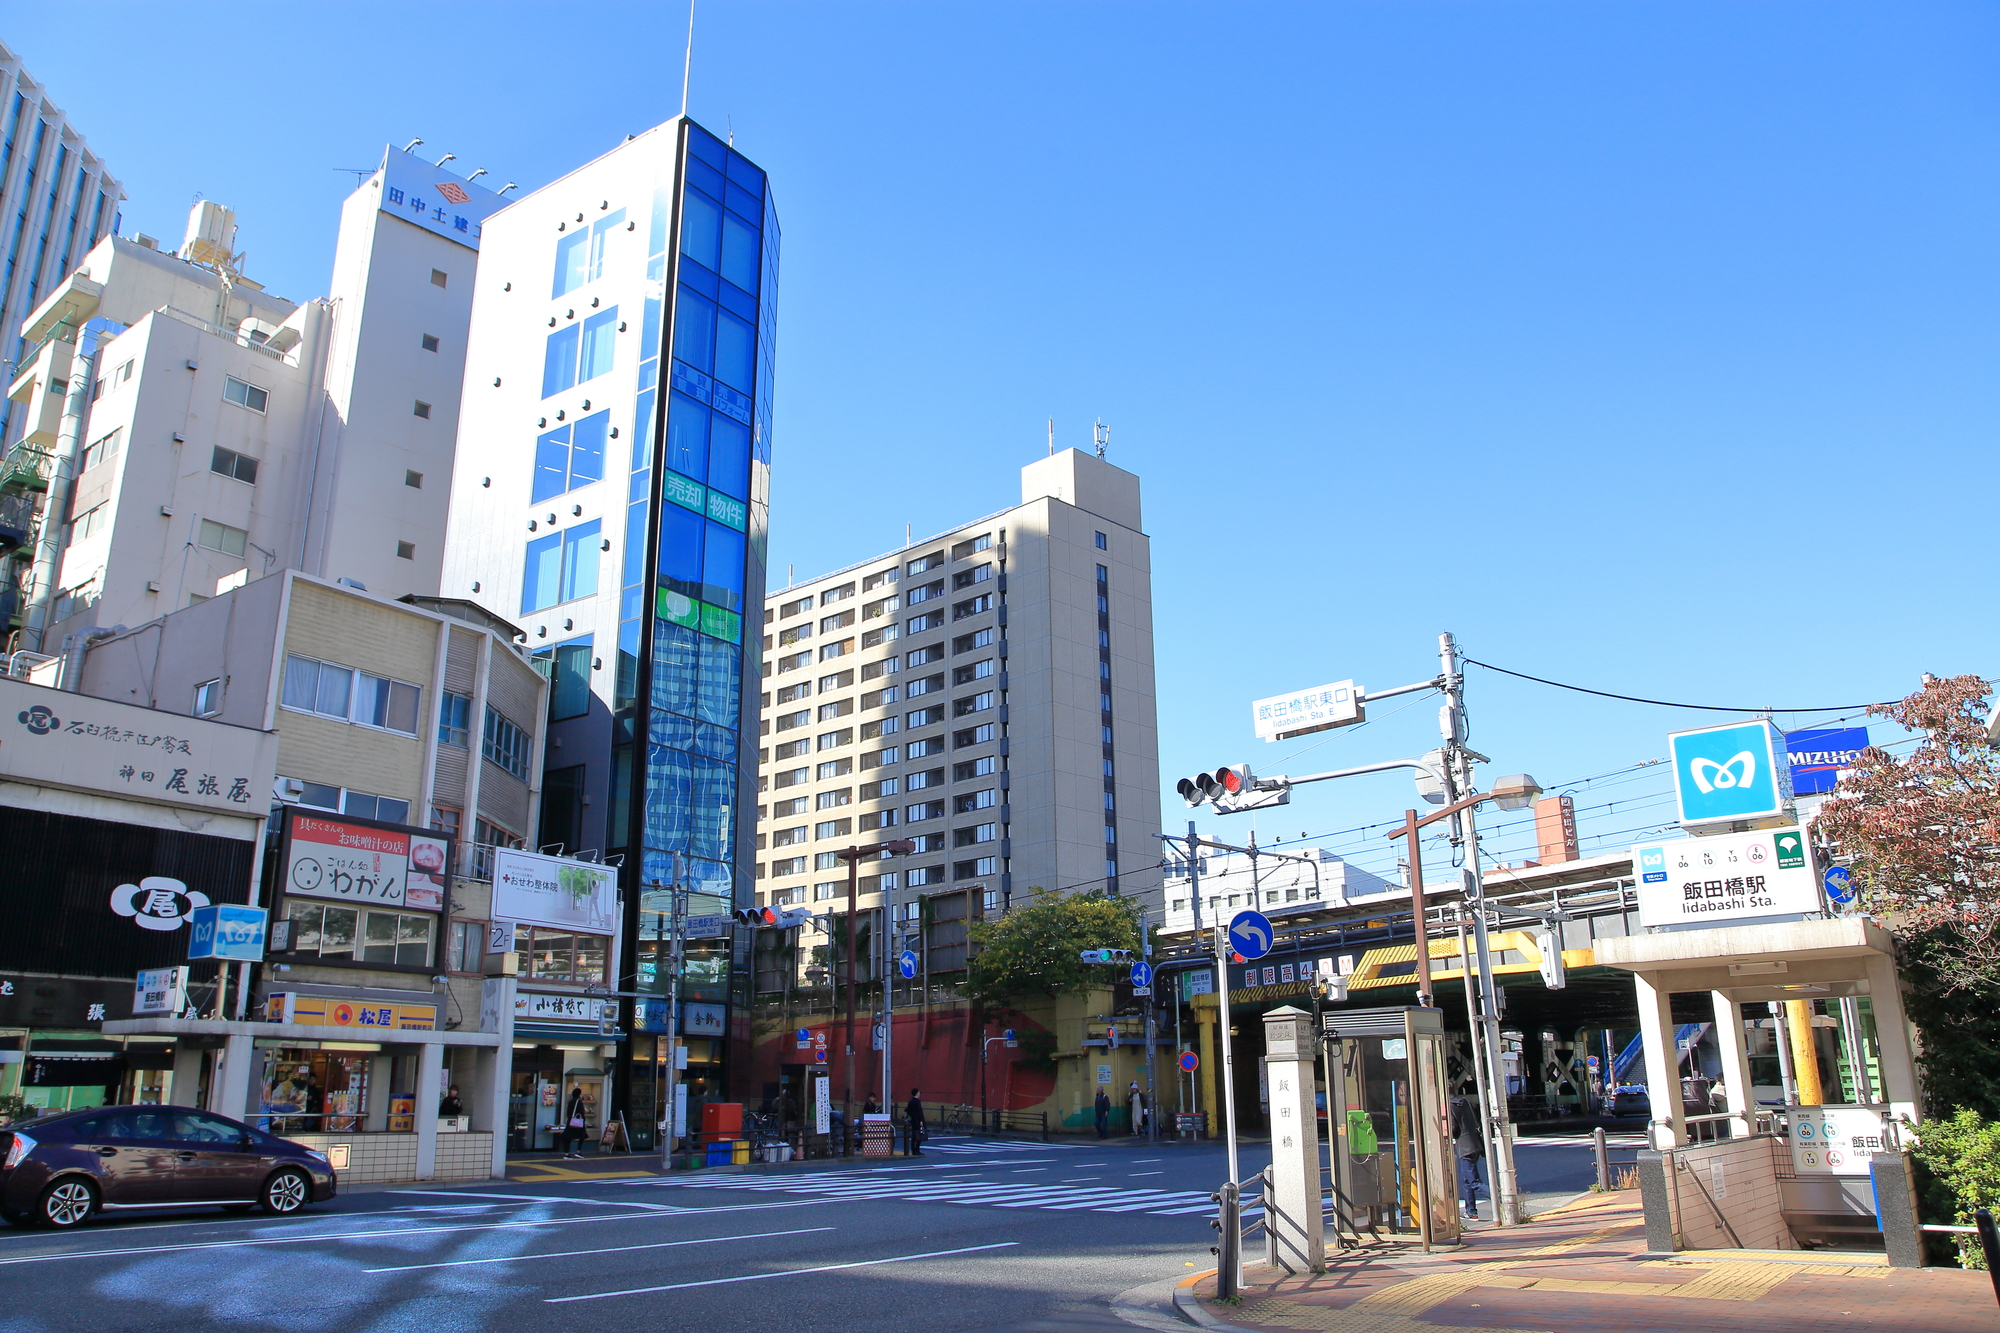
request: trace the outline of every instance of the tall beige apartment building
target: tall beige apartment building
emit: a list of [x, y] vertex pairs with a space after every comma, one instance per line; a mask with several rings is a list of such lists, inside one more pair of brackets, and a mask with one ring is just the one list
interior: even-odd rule
[[1024, 467], [1020, 505], [766, 597], [757, 848], [759, 905], [799, 904], [845, 912], [848, 880], [839, 849], [907, 837], [916, 853], [863, 864], [861, 909], [891, 913], [894, 948], [921, 948], [924, 971], [932, 978], [964, 968], [969, 921], [1002, 913], [1036, 887], [1074, 891], [1103, 888], [1138, 899], [1158, 916], [1162, 887], [1149, 540], [1142, 528], [1139, 479], [1103, 460], [1071, 450]]

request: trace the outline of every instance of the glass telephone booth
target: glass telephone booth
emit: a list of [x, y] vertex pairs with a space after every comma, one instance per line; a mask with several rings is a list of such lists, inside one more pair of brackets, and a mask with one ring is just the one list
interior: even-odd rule
[[1456, 1164], [1451, 1136], [1442, 1014], [1434, 1008], [1334, 1010], [1323, 1015], [1323, 1065], [1332, 1141], [1334, 1199], [1338, 1230], [1348, 1234], [1388, 1232], [1420, 1235], [1425, 1248], [1457, 1243], [1460, 1231]]

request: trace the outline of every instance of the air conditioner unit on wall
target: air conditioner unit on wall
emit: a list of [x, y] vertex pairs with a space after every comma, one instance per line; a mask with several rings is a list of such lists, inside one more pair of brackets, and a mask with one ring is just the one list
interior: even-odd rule
[[281, 777], [274, 782], [274, 795], [280, 801], [286, 803], [295, 803], [302, 798], [304, 785], [301, 779]]

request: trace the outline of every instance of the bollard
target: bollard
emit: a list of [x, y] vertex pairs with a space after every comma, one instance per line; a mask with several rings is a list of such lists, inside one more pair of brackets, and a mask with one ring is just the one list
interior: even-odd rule
[[2000, 1302], [2000, 1230], [1996, 1230], [1996, 1225], [1990, 1210], [1979, 1207], [1974, 1215], [1981, 1245], [1990, 1277], [1995, 1288], [1996, 1302]]
[[1594, 1130], [1594, 1150], [1598, 1187], [1600, 1191], [1609, 1192], [1612, 1187], [1612, 1183], [1607, 1150], [1605, 1130], [1600, 1126]]
[[1217, 1257], [1217, 1299], [1234, 1300], [1238, 1295], [1240, 1276], [1240, 1245], [1241, 1241], [1239, 1187], [1234, 1181], [1226, 1183], [1210, 1197], [1219, 1205], [1218, 1217], [1211, 1224], [1218, 1232], [1218, 1244], [1211, 1250]]

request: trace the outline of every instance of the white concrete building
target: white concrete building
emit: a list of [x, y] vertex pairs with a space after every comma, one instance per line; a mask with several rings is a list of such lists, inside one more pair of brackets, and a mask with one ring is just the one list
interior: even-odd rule
[[1157, 743], [1149, 539], [1141, 527], [1139, 479], [1106, 462], [1071, 449], [1023, 467], [1021, 505], [767, 596], [758, 825], [760, 902], [846, 911], [847, 884], [838, 849], [900, 838], [916, 841], [915, 854], [864, 867], [862, 910], [890, 909], [898, 921], [922, 922], [930, 975], [962, 969], [969, 921], [1002, 912], [1033, 888], [1070, 891], [1103, 888], [1161, 908]]
[[[115, 232], [124, 189], [49, 97], [47, 88], [28, 74], [20, 57], [0, 43], [0, 266], [0, 379], [15, 380], [29, 345], [18, 340], [21, 322], [100, 240]], [[0, 401], [0, 448], [21, 436], [20, 407]]]
[[[21, 324], [29, 355], [8, 390], [23, 433], [9, 457], [13, 473], [41, 469], [60, 532], [44, 518], [40, 541], [55, 543], [25, 582], [24, 649], [53, 653], [67, 633], [92, 626], [136, 625], [284, 568], [356, 583], [387, 597], [437, 594], [480, 225], [499, 197], [408, 154], [392, 151], [344, 205], [329, 297], [299, 305], [272, 295], [241, 274], [232, 214], [212, 203], [197, 203], [180, 253], [163, 254], [146, 239], [103, 239]], [[34, 604], [45, 587], [52, 602], [44, 619]], [[70, 392], [77, 375], [89, 377], [89, 394]]]
[[1386, 895], [1408, 895], [1406, 888], [1349, 863], [1326, 848], [1289, 845], [1252, 856], [1237, 852], [1205, 852], [1198, 861], [1199, 913], [1189, 888], [1197, 882], [1184, 855], [1172, 854], [1165, 864], [1165, 910], [1163, 931], [1169, 935], [1191, 933], [1198, 925], [1205, 930], [1226, 922], [1239, 910], [1256, 910], [1287, 925]]

